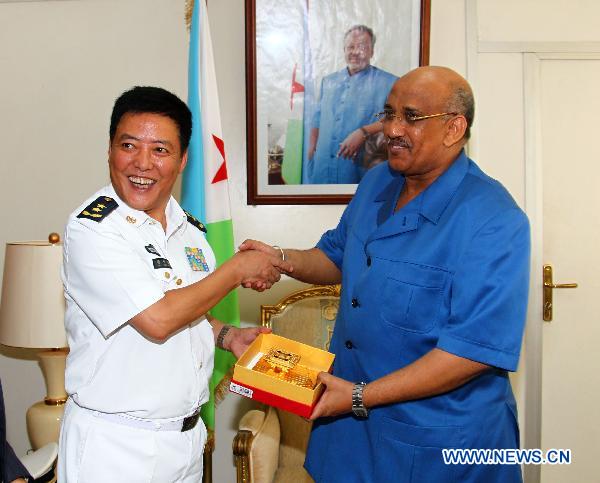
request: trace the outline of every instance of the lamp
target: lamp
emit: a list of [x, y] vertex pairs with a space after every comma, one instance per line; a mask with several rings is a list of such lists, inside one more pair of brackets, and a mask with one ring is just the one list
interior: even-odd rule
[[7, 243], [6, 247], [0, 313], [0, 343], [7, 346], [45, 349], [38, 353], [41, 369], [46, 381], [47, 394], [44, 400], [36, 403], [28, 409], [26, 418], [29, 436], [33, 449], [37, 449], [52, 441], [58, 442], [61, 421], [67, 396], [64, 385], [64, 379], [66, 356], [68, 351], [64, 323], [65, 304], [60, 273], [62, 262], [62, 245], [58, 234], [52, 233], [48, 238], [48, 242], [39, 241]]

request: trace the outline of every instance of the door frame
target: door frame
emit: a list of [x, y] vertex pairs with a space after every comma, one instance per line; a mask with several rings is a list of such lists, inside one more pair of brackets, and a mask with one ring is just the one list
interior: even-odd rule
[[[556, 60], [600, 60], [600, 42], [581, 42], [483, 41], [479, 39], [478, 0], [465, 0], [466, 56], [466, 75], [474, 91], [478, 92], [479, 64], [479, 54], [494, 53], [518, 53], [522, 55], [524, 142], [524, 210], [529, 218], [531, 229], [531, 252], [529, 298], [522, 356], [523, 392], [521, 415], [521, 443], [524, 448], [541, 448], [542, 404], [542, 370], [543, 338], [542, 299], [543, 233], [543, 167], [541, 137], [541, 99], [540, 95], [542, 62]], [[541, 465], [523, 465], [523, 474], [525, 483], [541, 483]], [[473, 130], [474, 140], [469, 141], [468, 153], [477, 159], [479, 148], [477, 139], [478, 127], [476, 123]]]
[[[568, 52], [524, 52], [523, 61], [525, 140], [525, 210], [530, 220], [531, 228], [531, 269], [529, 303], [524, 341], [525, 347], [525, 398], [524, 417], [525, 424], [523, 441], [526, 448], [541, 448], [542, 412], [542, 363], [544, 322], [542, 316], [543, 293], [542, 288], [542, 270], [543, 264], [550, 261], [543, 259], [543, 173], [541, 116], [541, 67], [543, 62], [557, 60], [600, 60], [600, 51], [596, 52], [572, 51]], [[526, 483], [538, 483], [541, 478], [541, 465], [524, 465], [524, 474]], [[590, 46], [581, 44], [582, 50]]]

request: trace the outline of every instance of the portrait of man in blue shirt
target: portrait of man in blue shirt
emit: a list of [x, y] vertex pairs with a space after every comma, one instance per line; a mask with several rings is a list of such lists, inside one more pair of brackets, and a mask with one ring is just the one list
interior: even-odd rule
[[367, 136], [381, 131], [381, 124], [375, 121], [374, 115], [380, 111], [391, 88], [397, 77], [370, 64], [374, 51], [376, 37], [369, 27], [362, 25], [355, 25], [348, 30], [344, 37], [344, 55], [347, 66], [341, 70], [324, 77], [321, 83], [320, 94], [310, 133], [307, 169], [307, 179], [309, 184], [354, 184], [359, 182], [365, 171], [362, 161], [363, 152], [362, 148]]
[[[517, 369], [526, 315], [529, 280], [530, 235], [528, 219], [505, 188], [482, 171], [464, 152], [474, 115], [473, 93], [467, 81], [454, 71], [441, 67], [420, 67], [403, 76], [394, 84], [380, 116], [388, 150], [388, 159], [367, 172], [336, 228], [326, 232], [316, 246], [308, 250], [278, 249], [250, 239], [240, 248], [262, 250], [273, 256], [277, 253], [293, 266], [292, 277], [313, 284], [341, 283], [340, 305], [330, 349], [336, 356], [332, 374], [320, 372], [319, 379], [327, 388], [311, 414], [314, 423], [304, 465], [316, 482], [473, 483], [520, 483], [522, 478], [519, 464], [448, 464], [444, 460], [444, 449], [515, 449], [519, 447], [517, 408], [507, 373]], [[244, 284], [260, 290], [261, 284]]]

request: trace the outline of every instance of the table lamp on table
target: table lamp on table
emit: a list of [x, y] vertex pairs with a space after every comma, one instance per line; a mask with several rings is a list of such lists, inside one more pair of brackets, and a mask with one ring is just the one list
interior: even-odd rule
[[42, 349], [37, 354], [46, 383], [47, 394], [44, 400], [36, 403], [27, 410], [27, 429], [33, 449], [37, 449], [52, 441], [58, 442], [60, 425], [67, 396], [64, 385], [65, 362], [68, 351], [64, 323], [65, 302], [60, 272], [62, 264], [62, 245], [58, 234], [52, 232], [47, 241], [13, 242], [6, 245], [0, 314], [0, 344], [14, 347]]

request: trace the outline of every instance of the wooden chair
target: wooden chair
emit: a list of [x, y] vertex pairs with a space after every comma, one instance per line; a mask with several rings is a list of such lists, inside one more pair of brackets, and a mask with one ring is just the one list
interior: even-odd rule
[[[249, 411], [241, 418], [233, 445], [233, 450], [236, 466], [238, 483], [293, 483], [313, 482], [303, 467], [306, 449], [312, 423], [288, 412], [270, 407], [263, 406]], [[261, 322], [263, 326], [271, 327], [274, 333], [297, 341], [328, 350], [339, 306], [340, 285], [314, 286], [296, 292], [282, 299], [277, 305], [261, 305]]]
[[203, 470], [202, 483], [212, 483], [213, 480], [212, 475], [212, 457], [214, 452], [215, 446], [215, 442], [214, 431], [209, 429], [208, 431], [207, 440], [203, 452]]

